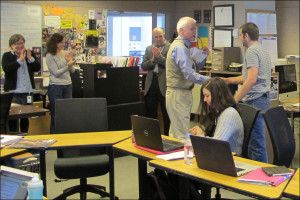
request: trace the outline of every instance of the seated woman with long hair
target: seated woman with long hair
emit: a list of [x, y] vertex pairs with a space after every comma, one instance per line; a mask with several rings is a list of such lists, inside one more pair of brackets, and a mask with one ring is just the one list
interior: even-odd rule
[[239, 157], [240, 154], [241, 156], [244, 133], [243, 123], [239, 114], [237, 110], [235, 101], [227, 85], [221, 78], [217, 77], [213, 77], [205, 82], [202, 86], [201, 91], [200, 97], [199, 114], [199, 126], [196, 126], [189, 130], [193, 135], [197, 135], [206, 136], [221, 140], [228, 141], [231, 147], [231, 151], [236, 153]]

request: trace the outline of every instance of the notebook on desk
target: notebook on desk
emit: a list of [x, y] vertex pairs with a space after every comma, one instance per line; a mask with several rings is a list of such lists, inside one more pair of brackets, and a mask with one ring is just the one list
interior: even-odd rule
[[[131, 118], [133, 133], [135, 138], [136, 146], [137, 147], [142, 147], [142, 149], [147, 150], [147, 149], [154, 150], [158, 152], [170, 152], [176, 150], [182, 150], [183, 148], [183, 143], [175, 141], [164, 139], [161, 136], [159, 124], [159, 122], [157, 119], [153, 119], [134, 115], [132, 115]], [[154, 153], [156, 152], [151, 152]]]
[[219, 140], [211, 138], [199, 136], [195, 136], [191, 135], [191, 139], [197, 164], [199, 168], [219, 173], [227, 175], [236, 177], [241, 176], [254, 170], [260, 167], [258, 166], [240, 162], [234, 162], [232, 154], [229, 143], [226, 141]]

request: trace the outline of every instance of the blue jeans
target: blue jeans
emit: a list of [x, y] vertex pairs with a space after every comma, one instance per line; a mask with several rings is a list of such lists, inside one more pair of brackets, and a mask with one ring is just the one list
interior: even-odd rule
[[[248, 150], [248, 155], [249, 159], [267, 163], [268, 161], [265, 138], [264, 121], [263, 117], [261, 113], [259, 113], [255, 123], [253, 129], [250, 140]], [[249, 101], [245, 101], [244, 103], [255, 107], [261, 110], [261, 111], [265, 110], [269, 108], [270, 102], [269, 98], [263, 97], [259, 97], [259, 98]]]
[[48, 90], [48, 95], [50, 103], [51, 120], [50, 129], [50, 133], [55, 133], [55, 103], [56, 99], [59, 99], [72, 98], [72, 84], [68, 85], [49, 85]]

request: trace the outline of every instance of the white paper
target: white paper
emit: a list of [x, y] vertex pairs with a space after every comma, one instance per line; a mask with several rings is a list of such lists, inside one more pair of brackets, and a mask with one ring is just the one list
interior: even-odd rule
[[177, 151], [179, 152], [170, 153], [168, 154], [158, 155], [155, 157], [165, 160], [170, 160], [183, 159], [184, 157], [184, 151]]
[[196, 62], [198, 64], [202, 62], [207, 56], [207, 55], [203, 53], [203, 50], [196, 47], [192, 47], [194, 48], [190, 48], [190, 52], [192, 57]]
[[276, 14], [268, 13], [247, 13], [247, 22], [252, 22], [256, 24], [258, 26], [259, 30], [259, 34], [277, 34], [276, 19]]
[[270, 56], [271, 60], [272, 66], [275, 66], [277, 63], [278, 56], [277, 47], [277, 37], [261, 37], [260, 40], [261, 45], [267, 50]]
[[215, 7], [215, 21], [216, 19], [215, 24], [217, 26], [228, 26], [233, 25], [232, 22], [232, 17], [233, 19], [232, 12], [232, 7]]
[[28, 16], [33, 16], [40, 17], [41, 15], [41, 8], [40, 7], [32, 6], [30, 7], [28, 7], [27, 12]]
[[89, 19], [95, 19], [95, 10], [89, 10]]
[[225, 30], [219, 30], [215, 29], [214, 32], [214, 47], [231, 47], [232, 45], [232, 35], [231, 31]]
[[45, 16], [44, 18], [45, 22], [45, 26], [48, 27], [60, 28], [60, 17], [58, 16]]

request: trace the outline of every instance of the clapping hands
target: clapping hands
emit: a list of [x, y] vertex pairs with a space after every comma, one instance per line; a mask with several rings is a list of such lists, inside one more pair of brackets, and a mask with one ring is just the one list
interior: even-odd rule
[[73, 58], [73, 52], [71, 51], [69, 52], [65, 55], [65, 59], [68, 61], [67, 66], [68, 67], [70, 68], [72, 66], [76, 63], [76, 60], [74, 56]]
[[29, 49], [26, 50], [25, 48], [21, 50], [20, 58], [18, 58], [22, 61], [24, 61], [27, 56], [28, 61], [29, 59], [30, 61], [32, 57], [31, 54], [31, 50]]
[[152, 50], [153, 56], [152, 57], [152, 61], [153, 63], [155, 59], [158, 58], [159, 58], [159, 57], [161, 53], [161, 47], [157, 48], [156, 46], [152, 46]]

